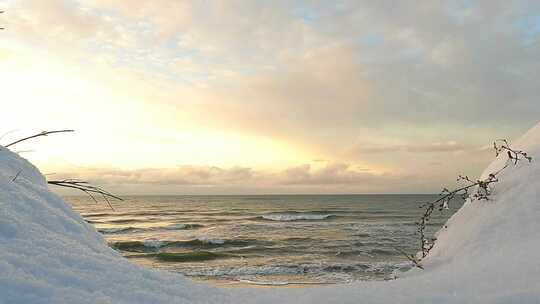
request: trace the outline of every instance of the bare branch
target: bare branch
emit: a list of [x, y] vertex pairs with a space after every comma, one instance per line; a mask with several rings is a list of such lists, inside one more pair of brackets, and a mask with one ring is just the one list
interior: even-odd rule
[[16, 154], [27, 153], [35, 152], [35, 150], [22, 150], [18, 151], [14, 151]]
[[498, 139], [500, 140], [496, 140], [493, 144], [496, 155], [497, 156], [502, 153], [506, 152], [507, 155], [509, 160], [513, 162], [515, 165], [520, 160], [526, 159], [530, 162], [532, 161], [532, 157], [528, 156], [526, 152], [519, 150], [515, 150], [511, 148], [510, 147], [507, 140], [505, 139]]
[[[492, 143], [497, 157], [504, 153], [508, 157], [507, 162], [502, 168], [495, 172], [488, 175], [488, 177], [482, 180], [478, 180], [474, 181], [467, 176], [458, 175], [457, 182], [466, 182], [465, 186], [452, 190], [445, 188], [441, 191], [439, 198], [431, 202], [421, 204], [419, 208], [426, 208], [426, 209], [419, 222], [415, 223], [419, 226], [417, 231], [420, 237], [420, 244], [422, 256], [421, 259], [417, 259], [413, 256], [408, 255], [400, 250], [409, 260], [418, 262], [422, 259], [426, 257], [435, 244], [436, 239], [427, 240], [425, 230], [433, 212], [437, 206], [439, 211], [449, 209], [450, 202], [457, 196], [465, 199], [469, 197], [472, 200], [489, 200], [491, 193], [490, 185], [499, 181], [497, 176], [511, 164], [516, 165], [519, 161], [524, 160], [532, 161], [532, 157], [528, 156], [526, 152], [519, 150], [513, 150], [506, 139], [500, 139]], [[476, 188], [475, 192], [471, 194], [469, 192], [471, 188]]]
[[55, 131], [44, 131], [34, 135], [24, 138], [21, 139], [11, 143], [5, 146], [7, 148], [18, 143], [34, 138], [42, 136], [47, 136], [50, 134], [61, 133], [70, 132], [74, 132], [74, 130], [57, 130]]
[[23, 169], [19, 170], [12, 180], [12, 182], [16, 182], [15, 181], [19, 176], [22, 171], [22, 170]]
[[424, 267], [420, 264], [420, 260], [418, 260], [415, 256], [408, 254], [404, 251], [398, 248], [394, 247], [394, 249], [403, 255], [409, 260], [413, 263], [414, 266], [423, 270], [424, 270]]
[[80, 190], [88, 195], [92, 198], [94, 202], [98, 203], [97, 199], [92, 194], [97, 194], [102, 196], [112, 210], [115, 211], [109, 199], [114, 199], [118, 200], [123, 201], [123, 199], [101, 188], [92, 185], [87, 182], [74, 179], [65, 179], [63, 180], [55, 180], [47, 181], [47, 183], [52, 185], [69, 188]]

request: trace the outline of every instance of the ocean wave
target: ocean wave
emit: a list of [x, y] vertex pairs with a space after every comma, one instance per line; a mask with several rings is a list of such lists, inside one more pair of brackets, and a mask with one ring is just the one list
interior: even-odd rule
[[361, 237], [363, 238], [372, 236], [368, 233], [360, 232], [361, 233], [357, 233], [352, 236], [357, 237]]
[[330, 284], [334, 284], [337, 282], [333, 282], [329, 281], [327, 282], [323, 281], [321, 282], [303, 281], [268, 281], [252, 280], [240, 279], [239, 282], [252, 285], [273, 286], [277, 286], [298, 285], [321, 285]]
[[177, 263], [192, 262], [197, 262], [211, 260], [226, 258], [235, 257], [232, 255], [223, 253], [219, 253], [207, 251], [189, 251], [187, 252], [166, 252], [148, 253], [144, 253], [128, 254], [124, 256], [127, 258], [145, 258], [156, 259], [162, 262], [173, 262]]
[[163, 226], [150, 227], [142, 228], [129, 226], [121, 227], [115, 227], [97, 228], [98, 232], [105, 234], [121, 234], [137, 232], [159, 231], [160, 230], [189, 230], [196, 229], [204, 227], [204, 225], [198, 224], [169, 224], [171, 225]]
[[322, 283], [331, 283], [328, 278], [341, 274], [350, 279], [350, 274], [364, 274], [368, 273], [373, 274], [384, 272], [390, 273], [396, 270], [403, 270], [411, 267], [406, 263], [375, 262], [377, 263], [331, 263], [322, 265], [320, 264], [305, 264], [295, 265], [289, 264], [257, 266], [249, 266], [233, 267], [227, 266], [207, 268], [183, 268], [182, 273], [189, 276], [212, 277], [221, 277], [245, 279], [268, 276], [293, 275], [301, 275], [307, 278], [318, 278], [317, 282]]
[[307, 242], [316, 240], [310, 237], [286, 237], [288, 238], [280, 239], [280, 241], [287, 242]]
[[151, 220], [149, 219], [140, 219], [128, 218], [126, 219], [120, 219], [102, 220], [98, 222], [103, 223], [107, 223], [124, 224], [135, 223], [142, 222], [146, 222]]
[[233, 239], [229, 240], [215, 239], [211, 239], [204, 237], [195, 239], [178, 241], [174, 241], [151, 239], [140, 241], [136, 240], [120, 241], [110, 243], [110, 246], [115, 249], [128, 252], [154, 252], [160, 249], [165, 248], [205, 248], [228, 247], [240, 247], [257, 245], [265, 242], [249, 239]]
[[204, 225], [198, 224], [183, 224], [179, 223], [181, 224], [173, 224], [163, 227], [159, 227], [166, 230], [183, 230], [196, 229], [204, 227]]
[[261, 219], [275, 221], [295, 221], [324, 220], [332, 218], [337, 216], [334, 214], [323, 213], [313, 212], [288, 212], [284, 213], [273, 213], [265, 214], [256, 218]]
[[188, 209], [184, 210], [179, 211], [170, 211], [150, 210], [146, 211], [116, 212], [100, 212], [80, 213], [84, 218], [91, 217], [139, 217], [158, 216], [181, 215], [192, 212], [196, 212], [199, 210], [190, 210]]
[[96, 224], [127, 224], [155, 222], [159, 222], [163, 221], [163, 217], [114, 217], [112, 218], [107, 218], [89, 219], [85, 219], [86, 222]]
[[194, 251], [192, 252], [164, 252], [156, 254], [155, 256], [158, 260], [168, 262], [175, 262], [179, 263], [184, 262], [192, 262], [212, 260], [231, 257], [230, 255], [225, 254], [206, 251]]
[[354, 250], [350, 250], [348, 251], [337, 251], [335, 254], [335, 256], [340, 257], [354, 257], [358, 256], [363, 255], [363, 253], [362, 251]]
[[123, 233], [134, 232], [141, 229], [139, 229], [134, 227], [116, 227], [112, 228], [101, 228], [97, 229], [97, 231], [103, 234], [119, 234]]
[[375, 256], [392, 256], [397, 254], [397, 250], [393, 250], [376, 248], [375, 249], [371, 249], [368, 253]]
[[81, 213], [81, 214], [84, 218], [95, 217], [101, 217], [111, 215], [108, 213]]
[[206, 268], [184, 269], [183, 272], [185, 275], [192, 276], [215, 277], [233, 277], [254, 276], [277, 275], [291, 275], [304, 273], [303, 269], [299, 266], [295, 265], [276, 265], [274, 266], [249, 266], [233, 267], [221, 266], [223, 267]]
[[243, 257], [266, 257], [270, 255], [275, 254], [281, 255], [285, 253], [291, 254], [294, 253], [300, 253], [302, 252], [288, 246], [270, 246], [252, 245], [248, 246], [239, 248], [231, 248], [226, 250], [226, 252], [237, 255]]
[[155, 248], [147, 245], [146, 247], [145, 242], [141, 241], [116, 241], [118, 242], [113, 242], [108, 245], [111, 247], [117, 250], [131, 252], [148, 252], [151, 248]]

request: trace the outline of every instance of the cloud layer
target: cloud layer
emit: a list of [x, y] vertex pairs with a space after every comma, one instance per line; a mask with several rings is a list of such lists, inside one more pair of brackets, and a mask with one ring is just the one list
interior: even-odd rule
[[[8, 29], [2, 33], [0, 60], [35, 74], [62, 74], [64, 78], [93, 84], [72, 94], [57, 95], [70, 87], [44, 85], [54, 106], [42, 107], [39, 80], [26, 79], [24, 94], [14, 90], [11, 97], [20, 101], [20, 110], [9, 115], [24, 117], [24, 109], [40, 107], [43, 117], [57, 117], [80, 124], [79, 129], [101, 133], [112, 156], [125, 155], [126, 138], [137, 142], [149, 160], [164, 159], [158, 166], [152, 161], [133, 161], [131, 170], [113, 170], [115, 160], [97, 152], [84, 163], [101, 169], [98, 173], [85, 172], [102, 183], [116, 182], [129, 184], [226, 187], [248, 184], [255, 188], [289, 189], [316, 185], [330, 191], [349, 185], [349, 191], [392, 191], [388, 183], [401, 181], [380, 172], [399, 172], [398, 176], [415, 176], [429, 171], [427, 184], [403, 186], [404, 191], [438, 189], [438, 184], [449, 181], [460, 165], [467, 174], [476, 175], [491, 154], [478, 148], [497, 138], [515, 136], [536, 122], [540, 116], [540, 3], [536, 1], [338, 1], [196, 1], [156, 0], [136, 4], [126, 0], [49, 1], [29, 0], [0, 0], [0, 7], [7, 11], [0, 19], [0, 23]], [[95, 126], [91, 118], [104, 116], [111, 122], [122, 116], [122, 123]], [[315, 168], [310, 160], [320, 158], [330, 161], [326, 168]], [[94, 86], [103, 90], [103, 94], [86, 98], [84, 90], [94, 90]], [[257, 153], [266, 154], [264, 168], [253, 159]], [[273, 142], [272, 150], [260, 148], [260, 141]], [[13, 78], [13, 71], [5, 71], [0, 78], [6, 81]], [[218, 136], [224, 137], [220, 147], [212, 146]], [[36, 71], [45, 61], [58, 63]], [[358, 167], [368, 168], [377, 174], [350, 169]], [[185, 133], [191, 134], [190, 142], [184, 141]], [[66, 154], [64, 158], [73, 163], [77, 161]], [[111, 110], [103, 115], [103, 107]], [[177, 163], [190, 164], [178, 168]], [[45, 160], [43, 166], [53, 167]]]
[[185, 165], [172, 168], [151, 168], [134, 170], [116, 169], [80, 168], [76, 171], [56, 174], [55, 178], [83, 178], [95, 184], [116, 188], [129, 193], [133, 193], [133, 189], [152, 189], [152, 193], [177, 194], [198, 194], [202, 193], [220, 194], [263, 193], [357, 193], [374, 191], [378, 192], [392, 184], [395, 193], [410, 192], [420, 182], [411, 176], [396, 172], [377, 173], [365, 168], [360, 168], [344, 163], [326, 163], [318, 166], [306, 164], [277, 171], [271, 171], [259, 170], [247, 167], [238, 167], [224, 168], [213, 166], [199, 166]]

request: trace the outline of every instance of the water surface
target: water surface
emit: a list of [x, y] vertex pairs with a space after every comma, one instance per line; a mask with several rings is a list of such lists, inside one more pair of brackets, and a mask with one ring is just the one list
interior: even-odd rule
[[[228, 280], [267, 283], [301, 282], [308, 283], [339, 283], [357, 280], [380, 280], [393, 278], [396, 273], [410, 269], [408, 261], [395, 248], [413, 253], [420, 249], [416, 223], [424, 210], [418, 208], [419, 203], [434, 200], [434, 195], [270, 195], [266, 196], [127, 196], [123, 202], [113, 202], [115, 210], [111, 210], [105, 202], [96, 205], [89, 197], [67, 197], [67, 201], [103, 234], [109, 245], [137, 264], [181, 273], [199, 280]], [[450, 209], [441, 214], [437, 211], [428, 228], [429, 235], [437, 231], [462, 203], [456, 201]]]

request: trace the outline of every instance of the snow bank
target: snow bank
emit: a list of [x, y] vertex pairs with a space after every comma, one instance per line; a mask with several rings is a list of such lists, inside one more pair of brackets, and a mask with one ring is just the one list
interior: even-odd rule
[[[102, 237], [59, 197], [49, 191], [42, 175], [29, 162], [2, 148], [0, 156], [0, 303], [540, 303], [540, 262], [537, 258], [540, 252], [540, 152], [540, 123], [511, 146], [527, 151], [535, 160], [531, 164], [523, 162], [504, 171], [496, 184], [492, 200], [465, 204], [448, 222], [448, 228], [440, 231], [438, 242], [424, 262], [426, 271], [412, 270], [402, 278], [386, 282], [360, 282], [344, 285], [290, 289], [221, 289], [194, 283], [180, 275], [154, 271], [131, 264], [107, 246]], [[505, 163], [503, 158], [490, 164], [484, 175], [497, 170]], [[20, 175], [12, 181], [20, 170]]]
[[[197, 284], [182, 276], [147, 269], [134, 265], [106, 245], [103, 238], [59, 197], [49, 191], [44, 178], [32, 164], [4, 148], [0, 149], [0, 303], [157, 303], [213, 303], [230, 302], [225, 292], [202, 284]], [[19, 171], [18, 177], [12, 181]]]

